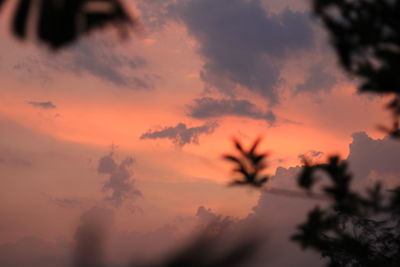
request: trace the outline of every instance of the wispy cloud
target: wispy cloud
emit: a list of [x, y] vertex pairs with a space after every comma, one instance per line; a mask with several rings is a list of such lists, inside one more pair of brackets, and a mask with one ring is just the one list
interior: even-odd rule
[[254, 104], [247, 100], [227, 99], [217, 99], [209, 97], [194, 99], [194, 104], [189, 106], [189, 111], [188, 115], [193, 118], [204, 119], [215, 118], [225, 116], [233, 116], [246, 117], [258, 120], [264, 120], [271, 124], [275, 123], [275, 116], [273, 112], [269, 110], [264, 111], [260, 109]]
[[28, 104], [35, 107], [43, 109], [55, 109], [56, 107], [57, 106], [50, 101], [46, 101], [42, 102], [38, 101], [27, 101], [27, 105]]
[[165, 127], [159, 130], [150, 130], [142, 135], [139, 139], [169, 139], [178, 146], [182, 147], [187, 144], [195, 143], [199, 143], [199, 136], [203, 134], [210, 134], [219, 126], [217, 122], [210, 122], [212, 123], [207, 123], [201, 126], [193, 127], [187, 127], [185, 123], [179, 123], [175, 126]]

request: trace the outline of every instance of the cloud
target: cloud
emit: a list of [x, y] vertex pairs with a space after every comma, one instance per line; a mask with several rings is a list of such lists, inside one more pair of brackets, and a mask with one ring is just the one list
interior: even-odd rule
[[297, 52], [313, 47], [314, 35], [308, 13], [295, 12], [287, 9], [282, 14], [271, 14], [266, 11], [259, 0], [189, 0], [175, 6], [175, 14], [186, 26], [190, 35], [196, 39], [199, 45], [199, 52], [203, 57], [205, 62], [202, 68], [201, 75], [202, 79], [210, 89], [216, 89], [225, 94], [231, 96], [235, 95], [233, 88], [245, 88], [257, 93], [274, 104], [278, 101], [278, 94], [276, 88], [280, 81], [280, 72], [283, 62], [290, 56]]
[[[385, 176], [390, 176], [394, 174], [398, 177], [400, 174], [400, 167], [398, 160], [400, 157], [400, 143], [388, 137], [381, 139], [373, 139], [363, 132], [352, 133], [352, 142], [349, 146], [349, 154], [348, 159], [351, 171], [355, 174], [355, 182], [361, 185], [365, 185], [368, 177], [372, 174], [377, 178], [381, 177], [383, 181]], [[393, 182], [399, 184], [400, 179], [398, 178]]]
[[319, 159], [324, 153], [320, 151], [312, 150], [310, 150], [306, 152], [306, 153], [298, 155], [298, 158], [303, 161], [306, 160], [311, 160], [311, 161], [315, 159]]
[[51, 81], [54, 74], [66, 72], [79, 76], [88, 74], [119, 87], [125, 87], [133, 89], [152, 89], [151, 81], [153, 76], [142, 72], [142, 70], [147, 66], [147, 62], [143, 57], [128, 55], [117, 49], [115, 43], [98, 38], [88, 39], [80, 40], [70, 47], [67, 48], [56, 55], [41, 53], [37, 56], [31, 56], [27, 57], [20, 63], [14, 65], [14, 69], [22, 72], [32, 78], [39, 79], [46, 81]]
[[197, 144], [199, 141], [199, 136], [202, 134], [211, 134], [218, 126], [218, 122], [210, 122], [212, 123], [207, 123], [201, 126], [193, 127], [188, 127], [183, 123], [179, 123], [175, 126], [170, 127], [166, 127], [159, 130], [150, 130], [142, 135], [139, 139], [169, 139], [178, 146], [182, 147], [187, 144], [191, 144], [193, 143]]
[[[8, 155], [6, 156], [0, 155], [0, 165], [5, 164], [12, 166], [14, 166], [20, 168], [25, 168], [32, 167], [33, 163], [28, 159], [27, 159], [20, 157], [15, 157]], [[4, 151], [0, 151], [2, 152]], [[0, 149], [1, 150], [3, 149]]]
[[206, 119], [219, 117], [226, 116], [232, 116], [247, 117], [258, 120], [265, 120], [272, 125], [275, 121], [275, 114], [271, 111], [263, 111], [258, 109], [256, 105], [246, 100], [228, 99], [217, 99], [209, 97], [200, 98], [194, 99], [194, 104], [189, 107], [189, 116], [200, 119]]
[[59, 207], [64, 208], [72, 208], [81, 207], [84, 203], [85, 202], [81, 199], [71, 198], [66, 198], [50, 197], [50, 200], [51, 202]]
[[133, 75], [132, 71], [142, 68], [147, 64], [146, 60], [142, 57], [138, 56], [129, 56], [129, 57], [119, 54], [112, 48], [112, 44], [106, 42], [92, 41], [86, 41], [78, 42], [70, 51], [71, 56], [69, 62], [65, 62], [63, 66], [65, 70], [68, 70], [76, 74], [78, 74], [86, 72], [101, 79], [108, 81], [117, 86], [121, 86], [145, 89], [149, 89], [150, 85], [143, 79]]
[[132, 179], [132, 175], [131, 168], [135, 160], [131, 157], [127, 157], [118, 164], [115, 160], [112, 152], [105, 156], [100, 159], [97, 171], [101, 174], [105, 174], [110, 175], [108, 179], [105, 183], [102, 190], [106, 193], [109, 192], [111, 193], [106, 197], [106, 200], [110, 201], [114, 207], [119, 207], [125, 200], [130, 199], [135, 199], [142, 196], [142, 194], [140, 190], [136, 188], [135, 179]]
[[67, 267], [71, 266], [69, 256], [69, 244], [66, 240], [47, 241], [37, 237], [27, 236], [15, 242], [11, 242], [0, 245], [0, 266], [15, 267], [28, 267], [33, 266], [48, 267], [52, 267], [56, 266], [61, 267]]
[[315, 93], [322, 92], [326, 92], [330, 90], [335, 84], [338, 80], [334, 76], [326, 72], [321, 64], [317, 64], [312, 66], [309, 70], [309, 71], [308, 75], [303, 83], [299, 84], [296, 88], [295, 94], [303, 92]]
[[40, 108], [43, 109], [55, 109], [56, 107], [57, 106], [50, 101], [43, 102], [35, 101], [27, 101], [27, 104], [32, 105], [34, 107]]
[[[324, 266], [323, 262], [319, 254], [312, 252], [308, 250], [304, 251], [296, 244], [289, 239], [295, 233], [297, 225], [304, 221], [308, 212], [318, 203], [316, 201], [305, 198], [290, 197], [290, 194], [280, 195], [271, 193], [267, 191], [261, 193], [258, 203], [253, 209], [254, 213], [249, 218], [260, 225], [257, 231], [266, 233], [268, 240], [268, 244], [262, 249], [270, 255], [268, 265], [277, 267], [296, 266]], [[294, 190], [299, 191], [296, 180], [297, 175], [301, 171], [301, 167], [295, 167], [285, 168], [279, 167], [276, 171], [275, 175], [271, 177], [272, 184], [270, 186], [275, 189]], [[259, 264], [253, 266], [263, 266], [261, 261]]]

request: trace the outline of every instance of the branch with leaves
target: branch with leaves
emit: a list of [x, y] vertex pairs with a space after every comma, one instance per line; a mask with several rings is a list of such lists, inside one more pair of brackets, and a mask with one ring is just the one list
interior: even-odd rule
[[232, 155], [228, 154], [223, 156], [224, 159], [229, 161], [235, 164], [235, 167], [233, 169], [233, 173], [240, 174], [240, 178], [233, 181], [230, 185], [247, 185], [252, 186], [258, 188], [262, 186], [271, 178], [267, 175], [262, 174], [262, 171], [267, 168], [266, 160], [267, 154], [265, 153], [258, 153], [256, 150], [261, 140], [259, 137], [248, 150], [244, 149], [242, 145], [238, 140], [234, 139], [234, 143], [235, 147], [239, 153], [239, 156]]
[[400, 266], [400, 187], [388, 192], [384, 192], [380, 183], [366, 190], [365, 194], [360, 194], [351, 188], [352, 175], [348, 171], [347, 162], [337, 157], [331, 157], [326, 164], [306, 165], [298, 178], [298, 185], [307, 192], [311, 192], [319, 180], [316, 174], [321, 171], [328, 175], [330, 184], [323, 187], [324, 194], [332, 200], [329, 206], [322, 208], [318, 206], [309, 212], [307, 220], [298, 227], [297, 233], [293, 236], [293, 240], [298, 243], [304, 248], [312, 248], [329, 260], [329, 266], [352, 267], [371, 267], [381, 266], [389, 267]]

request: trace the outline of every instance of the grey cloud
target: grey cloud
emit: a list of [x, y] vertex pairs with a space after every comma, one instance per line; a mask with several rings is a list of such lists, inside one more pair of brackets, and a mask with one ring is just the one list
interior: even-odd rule
[[82, 206], [84, 203], [84, 201], [80, 199], [72, 198], [65, 198], [51, 197], [50, 200], [52, 203], [62, 208], [74, 208]]
[[298, 158], [301, 160], [310, 160], [317, 159], [323, 155], [324, 153], [320, 151], [313, 150], [309, 150], [309, 151], [303, 154], [298, 155]]
[[[266, 233], [269, 242], [263, 250], [270, 255], [274, 255], [268, 258], [268, 265], [277, 267], [296, 266], [324, 266], [322, 259], [318, 254], [303, 250], [296, 244], [289, 239], [295, 232], [296, 227], [306, 218], [306, 214], [319, 203], [314, 200], [290, 197], [290, 194], [282, 195], [273, 194], [266, 191], [261, 194], [257, 205], [253, 208], [254, 214], [250, 218], [259, 222], [263, 226], [257, 231]], [[302, 167], [296, 167], [286, 168], [278, 167], [275, 174], [272, 178], [271, 188], [289, 190], [299, 190], [297, 185], [296, 178]], [[257, 266], [263, 266], [261, 261], [256, 267]]]
[[312, 47], [314, 36], [308, 14], [293, 11], [286, 9], [283, 13], [276, 15], [266, 12], [259, 0], [190, 0], [174, 7], [176, 16], [185, 24], [189, 32], [199, 43], [199, 51], [205, 61], [201, 73], [201, 77], [210, 88], [215, 88], [228, 95], [235, 95], [232, 90], [235, 86], [244, 87], [264, 97], [273, 103], [278, 102], [278, 95], [275, 88], [279, 84], [281, 63], [295, 52]]
[[304, 83], [298, 85], [296, 88], [295, 94], [303, 92], [315, 93], [323, 91], [327, 92], [328, 91], [334, 86], [337, 81], [337, 79], [332, 75], [326, 72], [321, 64], [316, 64], [318, 65], [313, 65], [309, 70], [308, 75], [305, 80]]
[[[113, 51], [112, 45], [105, 42], [97, 42], [83, 41], [78, 43], [73, 47], [72, 47], [70, 52], [71, 56], [70, 61], [65, 63], [63, 67], [68, 70], [76, 74], [87, 72], [97, 77], [110, 82], [118, 86], [134, 87], [136, 88], [149, 89], [150, 85], [144, 79], [128, 74], [129, 71], [133, 71], [141, 68], [146, 65], [146, 61], [143, 57], [135, 56], [127, 57], [114, 52], [115, 53], [109, 51]], [[124, 72], [124, 68], [128, 69]]]
[[39, 101], [27, 101], [27, 104], [32, 105], [34, 107], [45, 109], [55, 109], [56, 107], [57, 106], [50, 101], [41, 102]]
[[27, 159], [20, 157], [0, 156], [0, 165], [5, 164], [18, 167], [22, 167], [26, 168], [31, 167], [33, 163], [28, 159]]
[[146, 29], [154, 32], [158, 31], [164, 27], [171, 18], [171, 12], [176, 1], [174, 0], [136, 0], [137, 7], [140, 11], [140, 16], [141, 22], [145, 24]]
[[116, 162], [113, 156], [113, 152], [100, 159], [97, 171], [101, 174], [109, 175], [108, 179], [105, 183], [102, 190], [106, 193], [110, 191], [110, 195], [106, 196], [106, 200], [110, 201], [114, 207], [119, 207], [125, 200], [130, 199], [135, 199], [143, 195], [140, 190], [136, 188], [135, 179], [132, 179], [132, 173], [131, 168], [134, 162], [133, 157], [127, 157], [119, 163]]
[[175, 126], [162, 128], [161, 130], [150, 130], [142, 135], [139, 139], [169, 139], [175, 144], [181, 147], [187, 144], [195, 143], [199, 143], [199, 135], [204, 134], [211, 134], [218, 126], [218, 122], [210, 122], [212, 123], [207, 123], [201, 126], [193, 127], [188, 127], [183, 123], [179, 123]]
[[199, 206], [197, 210], [196, 215], [197, 217], [203, 220], [210, 221], [216, 220], [218, 217], [219, 216], [214, 213], [213, 213], [211, 209], [208, 209], [203, 206]]
[[89, 74], [119, 87], [125, 87], [135, 89], [152, 89], [151, 83], [154, 76], [143, 72], [143, 68], [147, 66], [147, 62], [142, 56], [137, 56], [127, 55], [121, 52], [116, 48], [114, 43], [99, 39], [94, 38], [79, 41], [55, 56], [42, 53], [37, 56], [26, 57], [23, 61], [15, 65], [13, 68], [36, 79], [41, 79], [46, 82], [51, 81], [54, 74], [64, 72], [71, 73], [75, 75], [82, 75]]
[[352, 135], [353, 140], [349, 147], [350, 152], [348, 158], [351, 170], [355, 173], [355, 180], [357, 183], [364, 184], [366, 179], [372, 172], [376, 172], [378, 177], [387, 175], [388, 174], [395, 174], [397, 178], [400, 173], [400, 165], [398, 161], [400, 157], [400, 143], [388, 137], [381, 139], [372, 139], [364, 132], [359, 132]]
[[214, 118], [224, 116], [232, 116], [247, 117], [258, 120], [265, 120], [272, 125], [275, 121], [276, 117], [272, 111], [263, 111], [258, 109], [256, 105], [246, 100], [228, 99], [217, 99], [209, 97], [194, 99], [194, 104], [189, 107], [189, 113], [188, 115], [194, 118], [203, 119]]

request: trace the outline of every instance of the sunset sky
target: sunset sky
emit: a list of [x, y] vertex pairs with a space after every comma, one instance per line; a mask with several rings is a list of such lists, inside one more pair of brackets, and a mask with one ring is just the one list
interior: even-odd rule
[[[18, 266], [12, 255], [43, 253], [29, 250], [32, 244], [40, 244], [44, 251], [58, 255], [56, 247], [72, 241], [81, 214], [93, 207], [102, 207], [113, 211], [115, 219], [114, 228], [116, 233], [153, 232], [171, 225], [184, 228], [199, 217], [199, 207], [204, 207], [208, 212], [241, 218], [260, 211], [269, 195], [255, 190], [226, 186], [232, 177], [229, 164], [221, 159], [221, 155], [233, 151], [232, 138], [236, 137], [248, 146], [259, 136], [264, 137], [259, 150], [269, 152], [267, 173], [273, 175], [279, 170], [270, 187], [294, 189], [292, 177], [301, 163], [301, 154], [322, 162], [330, 155], [337, 154], [354, 162], [354, 173], [366, 181], [384, 173], [388, 179], [400, 171], [400, 167], [383, 158], [362, 174], [356, 171], [372, 161], [371, 151], [384, 154], [400, 155], [383, 133], [377, 130], [377, 125], [390, 123], [389, 113], [383, 108], [388, 99], [357, 94], [357, 80], [349, 78], [340, 68], [323, 29], [309, 13], [308, 1], [290, 0], [135, 0], [126, 2], [140, 23], [128, 40], [121, 40], [113, 30], [99, 31], [58, 52], [50, 51], [42, 44], [34, 41], [19, 42], [10, 33], [6, 15], [1, 18], [0, 71], [0, 262], [8, 262], [10, 267]], [[269, 227], [287, 223], [291, 216], [273, 215]], [[279, 206], [280, 200], [275, 200], [272, 209], [275, 213], [293, 212]], [[284, 204], [295, 211], [296, 201]]]

